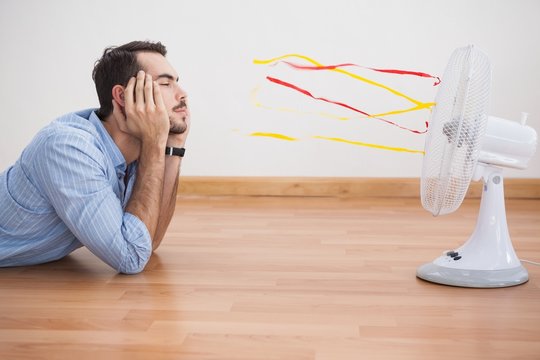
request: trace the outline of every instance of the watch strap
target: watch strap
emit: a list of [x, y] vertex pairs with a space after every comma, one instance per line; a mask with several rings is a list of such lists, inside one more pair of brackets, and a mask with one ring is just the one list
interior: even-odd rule
[[169, 147], [165, 147], [165, 154], [171, 156], [175, 156], [184, 157], [185, 152], [185, 148]]

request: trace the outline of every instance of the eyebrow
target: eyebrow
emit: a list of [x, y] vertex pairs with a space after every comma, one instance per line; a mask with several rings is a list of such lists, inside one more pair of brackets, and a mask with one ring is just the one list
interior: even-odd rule
[[171, 80], [174, 81], [178, 82], [179, 78], [177, 76], [176, 78], [172, 75], [165, 73], [163, 74], [161, 74], [157, 76], [156, 80], [162, 78], [166, 78]]

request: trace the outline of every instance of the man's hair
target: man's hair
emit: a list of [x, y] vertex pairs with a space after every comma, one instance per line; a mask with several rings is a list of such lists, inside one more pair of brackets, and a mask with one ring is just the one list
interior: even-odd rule
[[103, 120], [113, 111], [112, 101], [112, 88], [116, 85], [121, 85], [125, 87], [131, 77], [136, 75], [138, 71], [142, 69], [136, 58], [138, 52], [156, 52], [166, 57], [167, 50], [165, 46], [159, 42], [139, 41], [134, 41], [117, 47], [112, 46], [105, 49], [101, 58], [95, 62], [92, 77], [95, 83], [97, 93], [100, 104], [100, 108], [97, 112], [98, 117]]

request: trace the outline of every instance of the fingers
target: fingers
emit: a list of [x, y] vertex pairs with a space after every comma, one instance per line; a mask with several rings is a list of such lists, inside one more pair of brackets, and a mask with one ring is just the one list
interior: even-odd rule
[[128, 83], [124, 92], [124, 96], [125, 102], [126, 107], [132, 107], [135, 102], [134, 95], [134, 89], [136, 81], [136, 77], [131, 77]]
[[135, 106], [138, 112], [143, 112], [145, 109], [144, 86], [145, 84], [145, 74], [143, 70], [139, 71], [136, 77], [135, 90]]
[[147, 109], [153, 109], [155, 105], [154, 103], [153, 88], [155, 88], [154, 83], [150, 74], [146, 74], [144, 81], [144, 100]]
[[161, 91], [157, 83], [154, 80], [153, 85], [153, 98], [156, 106], [161, 110], [165, 110], [165, 106], [161, 93]]
[[131, 77], [125, 90], [125, 95], [126, 107], [131, 108], [134, 104], [138, 111], [143, 111], [147, 109], [152, 109], [155, 105], [155, 92], [158, 87], [156, 82], [152, 80], [151, 74], [145, 74], [144, 70], [140, 70], [135, 77]]

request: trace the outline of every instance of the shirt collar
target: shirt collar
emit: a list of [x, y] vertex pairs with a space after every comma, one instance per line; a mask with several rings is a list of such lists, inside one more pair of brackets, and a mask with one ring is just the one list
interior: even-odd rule
[[89, 115], [90, 116], [85, 116], [95, 127], [107, 152], [111, 159], [115, 168], [125, 173], [127, 166], [126, 161], [117, 145], [116, 145], [108, 132], [104, 126], [102, 122], [96, 114], [93, 109]]

